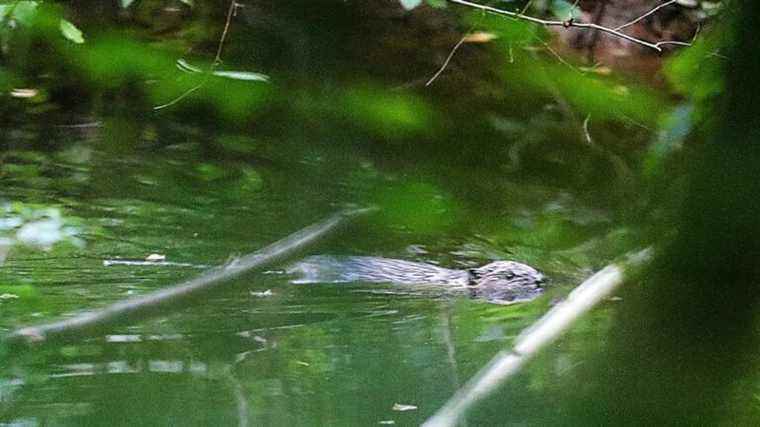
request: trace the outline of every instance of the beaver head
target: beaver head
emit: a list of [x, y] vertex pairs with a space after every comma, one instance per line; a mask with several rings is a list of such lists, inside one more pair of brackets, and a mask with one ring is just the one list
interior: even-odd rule
[[478, 268], [468, 270], [470, 277], [468, 285], [472, 296], [485, 299], [490, 302], [507, 304], [532, 299], [542, 292], [541, 285], [544, 281], [544, 276], [537, 270], [527, 265], [511, 261], [496, 261]]

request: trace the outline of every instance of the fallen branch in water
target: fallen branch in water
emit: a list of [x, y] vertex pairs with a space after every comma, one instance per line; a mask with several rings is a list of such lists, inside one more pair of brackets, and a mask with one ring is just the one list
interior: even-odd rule
[[95, 334], [112, 325], [148, 318], [152, 316], [165, 314], [167, 308], [185, 303], [218, 288], [225, 283], [249, 271], [262, 269], [284, 261], [302, 251], [307, 247], [323, 239], [353, 218], [372, 212], [374, 208], [343, 211], [333, 215], [325, 220], [307, 227], [258, 251], [233, 260], [225, 265], [214, 269], [198, 277], [169, 288], [163, 289], [144, 295], [120, 301], [99, 310], [81, 314], [71, 318], [50, 323], [20, 328], [4, 338], [3, 342], [10, 345], [25, 344], [27, 345], [52, 340], [68, 340]]
[[500, 15], [549, 27], [557, 27], [572, 28], [570, 27], [592, 30], [597, 30], [628, 41], [654, 50], [661, 53], [663, 50], [662, 46], [669, 45], [691, 46], [691, 43], [671, 40], [655, 42], [652, 42], [632, 36], [621, 31], [622, 29], [635, 23], [651, 15], [664, 7], [675, 3], [673, 0], [659, 5], [637, 18], [627, 23], [616, 28], [610, 28], [595, 23], [579, 22], [571, 18], [566, 20], [548, 20], [535, 17], [524, 14], [525, 9], [519, 12], [510, 11], [476, 3], [464, 0], [447, 0], [448, 2], [481, 10], [485, 12]]
[[468, 409], [491, 394], [516, 373], [543, 348], [547, 346], [573, 325], [579, 318], [605, 299], [623, 282], [625, 266], [634, 266], [642, 263], [650, 258], [651, 249], [645, 249], [632, 256], [625, 265], [611, 264], [595, 274], [573, 290], [566, 299], [554, 307], [531, 326], [521, 333], [511, 350], [500, 352], [466, 384], [455, 393], [446, 404], [424, 423], [422, 427], [440, 427], [455, 426]]

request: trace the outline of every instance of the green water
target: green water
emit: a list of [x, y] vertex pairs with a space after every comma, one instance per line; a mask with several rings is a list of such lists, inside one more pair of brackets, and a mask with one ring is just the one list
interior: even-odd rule
[[[590, 205], [570, 189], [532, 179], [510, 180], [507, 176], [470, 175], [502, 198], [487, 206], [458, 197], [436, 173], [425, 173], [403, 164], [390, 171], [378, 169], [372, 159], [359, 151], [314, 148], [281, 164], [208, 157], [200, 141], [161, 145], [152, 144], [119, 151], [105, 150], [101, 136], [87, 137], [66, 133], [55, 150], [17, 152], [4, 158], [30, 174], [19, 178], [7, 172], [0, 195], [4, 200], [56, 206], [75, 221], [86, 246], [59, 245], [47, 252], [15, 246], [2, 267], [3, 291], [21, 296], [1, 302], [0, 327], [6, 332], [19, 325], [55, 319], [171, 285], [240, 254], [256, 250], [351, 203], [373, 201], [388, 188], [409, 188], [402, 199], [430, 198], [447, 200], [431, 218], [447, 218], [433, 229], [412, 227], [395, 217], [361, 221], [313, 249], [311, 253], [384, 256], [431, 262], [454, 267], [482, 264], [490, 259], [509, 258], [533, 264], [552, 278], [546, 295], [529, 303], [502, 307], [468, 299], [374, 284], [300, 286], [289, 284], [278, 268], [248, 275], [200, 303], [151, 320], [111, 328], [108, 334], [65, 345], [42, 347], [30, 352], [5, 354], [0, 377], [3, 422], [19, 425], [235, 425], [246, 419], [252, 425], [377, 425], [380, 421], [413, 426], [432, 414], [463, 382], [568, 290], [614, 255], [601, 238], [614, 229], [613, 213]], [[512, 425], [540, 421], [546, 414], [544, 380], [572, 372], [573, 361], [561, 344], [527, 376], [521, 377], [472, 416], [473, 423]], [[144, 258], [155, 252], [180, 266], [104, 266], [104, 260]], [[326, 173], [324, 163], [337, 162], [345, 168], [340, 172]], [[394, 404], [415, 405], [415, 410], [396, 411]]]

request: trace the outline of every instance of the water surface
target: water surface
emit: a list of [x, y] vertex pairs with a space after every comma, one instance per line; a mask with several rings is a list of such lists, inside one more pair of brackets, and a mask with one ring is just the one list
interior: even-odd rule
[[[607, 261], [610, 255], [593, 238], [613, 229], [610, 212], [586, 205], [568, 189], [534, 182], [510, 182], [502, 178], [489, 183], [503, 188], [498, 217], [492, 209], [452, 202], [443, 206], [454, 220], [433, 232], [412, 228], [398, 221], [361, 221], [310, 253], [395, 257], [457, 268], [480, 265], [492, 259], [515, 259], [541, 268], [551, 279], [548, 294], [530, 303], [504, 307], [466, 298], [378, 284], [333, 284], [291, 285], [279, 267], [247, 276], [198, 304], [146, 321], [115, 327], [106, 334], [67, 345], [42, 347], [24, 354], [4, 354], [0, 379], [4, 421], [16, 425], [234, 425], [246, 420], [252, 425], [375, 425], [379, 423], [418, 424], [433, 412], [476, 370], [592, 270]], [[56, 205], [78, 222], [85, 248], [61, 246], [49, 252], [14, 247], [1, 269], [6, 291], [33, 288], [31, 294], [1, 302], [0, 327], [6, 331], [23, 324], [55, 319], [171, 285], [235, 256], [258, 249], [350, 203], [366, 202], [389, 183], [405, 179], [403, 175], [380, 171], [362, 152], [341, 153], [358, 167], [312, 179], [321, 162], [330, 162], [331, 151], [315, 152], [291, 159], [292, 168], [223, 159], [205, 159], [201, 144], [140, 148], [125, 153], [103, 150], [100, 139], [69, 137], [59, 149], [37, 152], [49, 169], [37, 169], [32, 179], [6, 178], [0, 195], [4, 200]], [[537, 422], [533, 407], [542, 405], [543, 391], [520, 378], [512, 390], [525, 390], [501, 404], [514, 422]], [[454, 199], [434, 176], [416, 176], [410, 182], [426, 196]], [[154, 253], [177, 265], [108, 265], [107, 260], [140, 260]], [[478, 415], [485, 424], [504, 415], [486, 409]], [[74, 152], [99, 161], [75, 161]]]

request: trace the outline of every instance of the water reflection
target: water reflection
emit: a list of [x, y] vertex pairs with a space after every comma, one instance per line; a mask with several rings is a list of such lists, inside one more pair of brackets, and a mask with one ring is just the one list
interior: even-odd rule
[[[391, 408], [398, 402], [420, 402], [422, 392], [430, 387], [452, 391], [449, 374], [439, 375], [450, 368], [438, 314], [448, 303], [419, 299], [397, 300], [380, 304], [374, 298], [362, 299], [350, 293], [329, 305], [324, 302], [338, 297], [328, 292], [324, 295], [313, 294], [319, 302], [297, 301], [269, 313], [280, 313], [281, 325], [243, 330], [225, 329], [222, 319], [210, 320], [218, 325], [205, 331], [192, 325], [195, 321], [209, 322], [204, 313], [186, 313], [138, 329], [155, 328], [188, 331], [184, 333], [143, 334], [131, 333], [114, 334], [63, 349], [48, 349], [30, 356], [31, 360], [15, 359], [5, 372], [6, 407], [14, 416], [6, 421], [25, 419], [65, 424], [98, 423], [104, 415], [114, 419], [125, 407], [131, 409], [129, 424], [159, 424], [170, 419], [196, 424], [201, 413], [216, 413], [222, 424], [236, 424], [238, 405], [230, 375], [239, 383], [248, 405], [248, 415], [256, 425], [291, 422], [302, 424], [336, 421], [335, 413], [325, 409], [325, 404], [353, 422], [364, 423], [392, 419], [418, 420], [419, 414], [395, 414]], [[236, 316], [239, 323], [258, 324], [241, 309]], [[156, 408], [165, 408], [169, 411], [156, 419]], [[8, 377], [8, 373], [20, 369], [25, 375]], [[422, 390], [417, 382], [420, 377], [427, 379]], [[43, 408], [46, 416], [35, 418]]]

